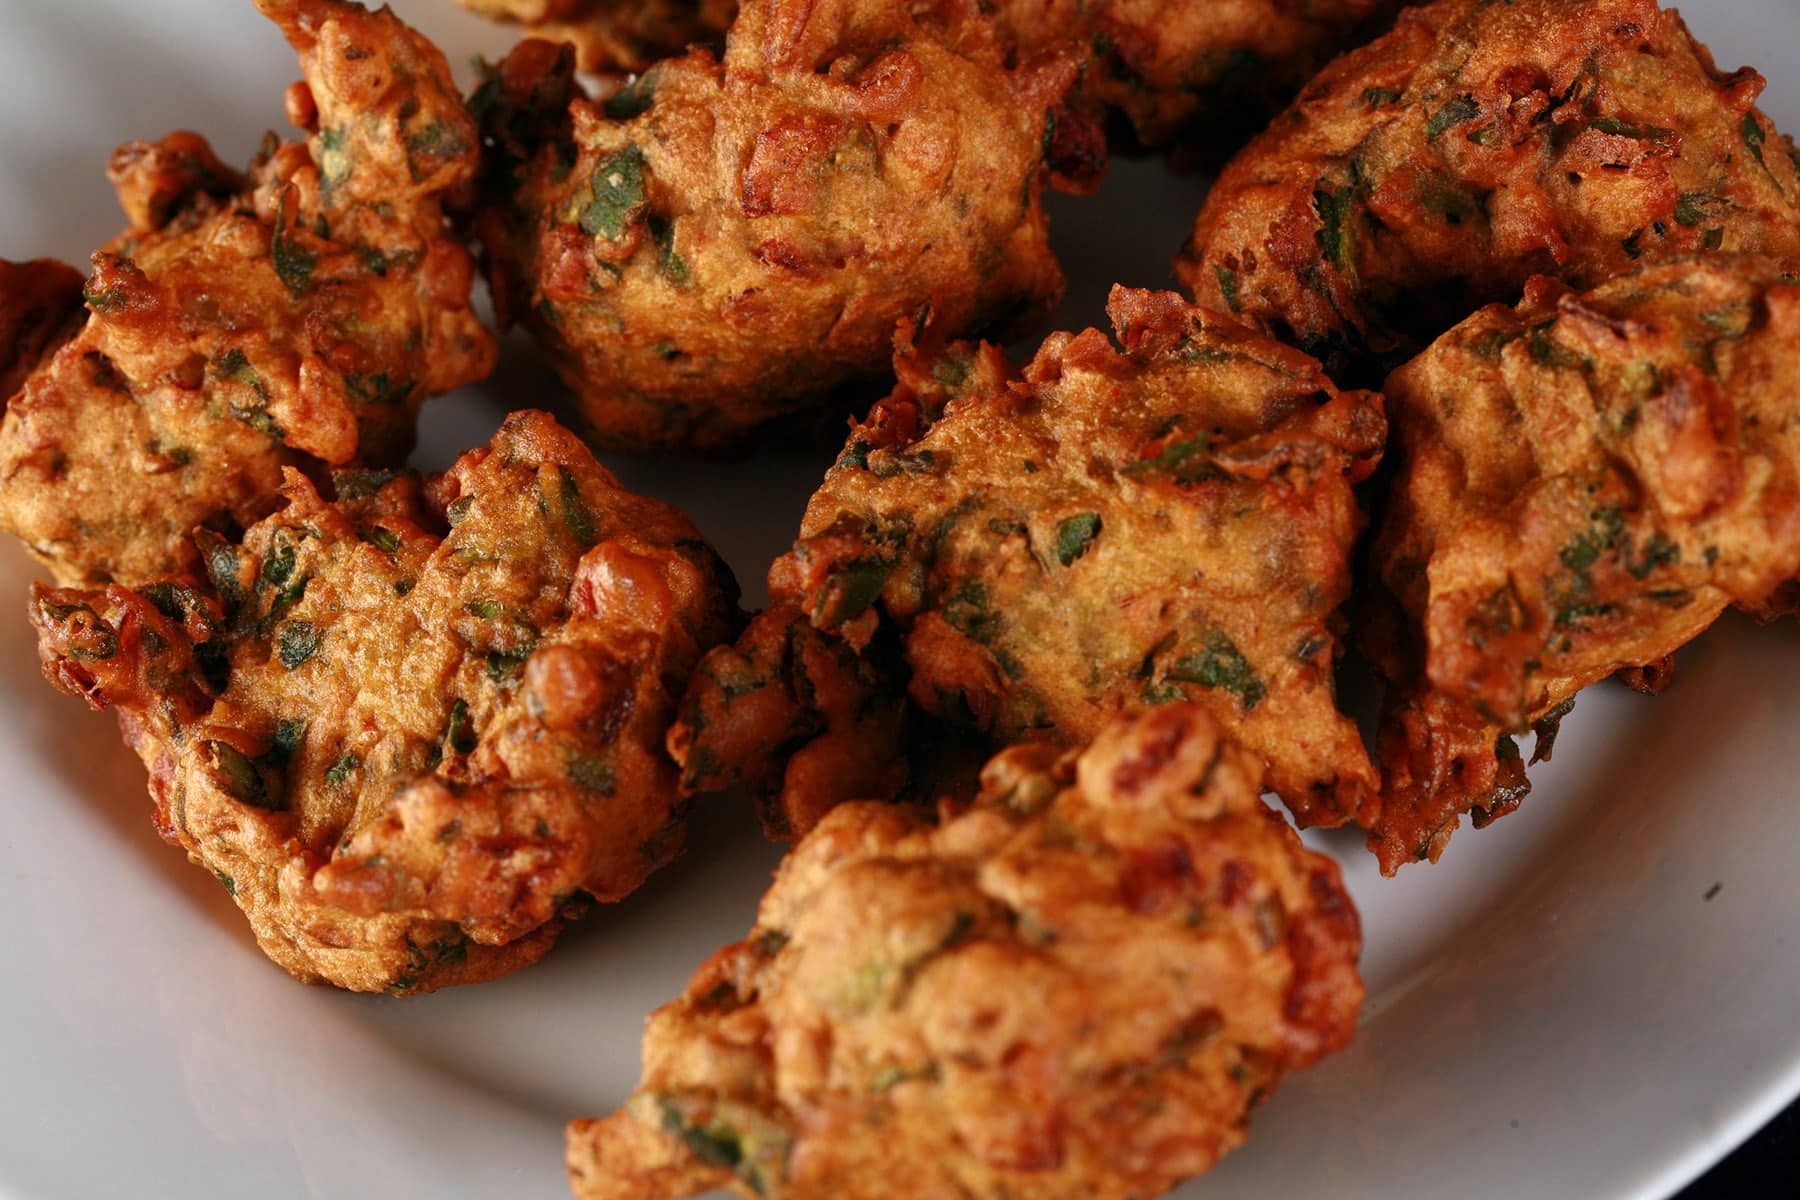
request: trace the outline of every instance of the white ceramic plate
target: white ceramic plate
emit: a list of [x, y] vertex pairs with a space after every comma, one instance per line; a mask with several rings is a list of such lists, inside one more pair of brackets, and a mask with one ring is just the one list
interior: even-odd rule
[[[1383, 882], [1352, 836], [1315, 839], [1342, 859], [1365, 920], [1370, 1004], [1356, 1045], [1314, 1072], [1293, 1078], [1260, 1114], [1250, 1144], [1182, 1198], [1580, 1197], [1651, 1200], [1674, 1192], [1800, 1093], [1800, 863], [1800, 623], [1762, 631], [1731, 621], [1684, 655], [1677, 688], [1654, 702], [1605, 686], [1586, 695], [1524, 810], [1482, 833], [1462, 832], [1444, 864]], [[740, 811], [703, 811], [687, 856], [632, 899], [578, 926], [540, 966], [495, 983], [402, 1001], [299, 987], [261, 957], [227, 895], [151, 833], [140, 769], [111, 724], [42, 684], [21, 610], [30, 564], [9, 542], [0, 563], [0, 1197], [562, 1197], [561, 1127], [570, 1115], [610, 1112], [635, 1081], [641, 1023], [715, 946], [742, 936], [776, 857]], [[82, 260], [120, 224], [101, 171], [115, 143], [184, 126], [207, 132], [228, 160], [246, 160], [264, 127], [282, 128], [280, 90], [297, 72], [281, 37], [243, 0], [0, 0], [0, 257]], [[1055, 204], [1057, 239], [1072, 280], [1061, 324], [1095, 321], [1112, 280], [1158, 286], [1202, 189], [1151, 164], [1122, 164], [1097, 199]], [[795, 453], [724, 468], [615, 460], [627, 482], [685, 506], [720, 545], [757, 602], [766, 562], [785, 545], [824, 462]], [[1774, 79], [1764, 107], [1785, 129], [1800, 129], [1800, 83], [1779, 73], [1800, 41], [1800, 9], [1789, 0], [1694, 0], [1687, 16], [1724, 65], [1759, 63]], [[430, 408], [419, 461], [435, 467], [488, 437], [504, 409], [553, 401], [556, 390], [516, 338], [495, 381]], [[511, 38], [438, 0], [397, 3], [456, 61], [504, 51]]]

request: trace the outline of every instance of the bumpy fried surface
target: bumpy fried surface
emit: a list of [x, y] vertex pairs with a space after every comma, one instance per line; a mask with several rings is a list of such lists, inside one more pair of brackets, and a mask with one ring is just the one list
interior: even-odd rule
[[640, 1089], [621, 1113], [569, 1126], [569, 1167], [582, 1200], [659, 1200], [720, 1188], [774, 1198], [1029, 1196], [1037, 1200], [1149, 1198], [1210, 1167], [1245, 1138], [1249, 1111], [1291, 1070], [1306, 1067], [1350, 1040], [1361, 999], [1359, 923], [1332, 861], [1306, 851], [1280, 816], [1257, 799], [1260, 768], [1198, 705], [1175, 704], [1109, 723], [1077, 759], [1040, 746], [1016, 747], [990, 762], [975, 801], [934, 825], [912, 809], [860, 803], [837, 808], [784, 862], [748, 939], [717, 954], [648, 1025]]
[[1062, 289], [1038, 196], [1048, 150], [1047, 117], [1073, 74], [1065, 62], [1030, 71], [1005, 71], [988, 21], [945, 0], [944, 11], [914, 18], [909, 0], [758, 0], [742, 9], [722, 65], [704, 51], [664, 62], [603, 104], [585, 98], [570, 77], [570, 57], [541, 42], [523, 42], [472, 101], [499, 148], [481, 224], [492, 280], [505, 315], [525, 322], [544, 344], [596, 437], [613, 446], [711, 449], [731, 444], [763, 420], [815, 403], [831, 386], [884, 369], [897, 323], [927, 314], [949, 337], [1046, 308]]
[[991, 6], [1009, 43], [1027, 53], [1071, 47], [1085, 58], [1078, 94], [1084, 106], [1122, 114], [1140, 145], [1161, 148], [1184, 134], [1217, 144], [1240, 132], [1247, 134], [1267, 114], [1284, 103], [1335, 53], [1386, 24], [1404, 0], [1069, 0], [998, 0]]
[[1767, 607], [1782, 584], [1800, 573], [1800, 285], [1764, 259], [1714, 256], [1650, 267], [1580, 296], [1545, 278], [1533, 282], [1519, 308], [1485, 308], [1389, 379], [1387, 396], [1398, 435], [1399, 477], [1375, 546], [1375, 564], [1398, 609], [1371, 624], [1368, 649], [1394, 688], [1380, 735], [1385, 795], [1369, 841], [1389, 873], [1408, 860], [1438, 857], [1465, 810], [1481, 825], [1516, 807], [1527, 787], [1513, 736], [1537, 727], [1539, 757], [1578, 690], [1621, 669], [1650, 666], [1634, 682], [1653, 689], [1667, 679], [1661, 661], [1708, 626], [1730, 604]]
[[495, 359], [494, 340], [469, 309], [472, 259], [447, 231], [440, 202], [474, 176], [480, 140], [439, 52], [391, 15], [336, 0], [260, 0], [296, 47], [307, 82], [289, 90], [289, 115], [311, 132], [306, 145], [266, 142], [247, 180], [218, 162], [203, 140], [189, 132], [120, 148], [109, 169], [132, 227], [94, 258], [85, 327], [27, 380], [0, 427], [0, 527], [16, 534], [64, 581], [136, 581], [192, 567], [191, 530], [203, 525], [231, 535], [271, 511], [286, 467], [320, 476], [327, 466], [398, 460], [410, 445], [416, 412], [425, 398], [485, 376]]
[[693, 44], [719, 48], [736, 9], [735, 0], [458, 0], [465, 7], [488, 17], [522, 23], [535, 36], [564, 41], [576, 48], [579, 69], [586, 71], [642, 72], [660, 59], [681, 53]]
[[1357, 360], [1401, 358], [1486, 301], [1515, 302], [1528, 277], [1542, 273], [1586, 289], [1636, 265], [1707, 248], [1757, 252], [1800, 262], [1800, 178], [1793, 145], [1753, 106], [1764, 80], [1750, 68], [1722, 76], [1676, 14], [1649, 0], [1443, 0], [1404, 12], [1395, 32], [1337, 61], [1226, 171], [1206, 202], [1176, 272], [1200, 302], [1231, 309], [1319, 354]]
[[[1234, 132], [1285, 103], [1333, 54], [1386, 24], [1405, 0], [1027, 0], [994, 0], [981, 6], [995, 17], [1002, 39], [1016, 57], [1072, 52], [1083, 64], [1078, 90], [1081, 106], [1098, 114], [1120, 113], [1138, 145], [1158, 149], [1190, 131], [1219, 142], [1221, 127]], [[736, 10], [731, 0], [459, 0], [465, 6], [489, 16], [522, 22], [535, 34], [572, 43], [582, 70], [646, 71], [656, 60], [695, 45], [719, 46]]]
[[[861, 426], [809, 505], [796, 546], [770, 570], [775, 607], [737, 649], [715, 651], [695, 680], [672, 743], [693, 788], [722, 776], [718, 764], [747, 765], [733, 778], [767, 790], [797, 832], [838, 799], [871, 798], [887, 718], [867, 718], [903, 687], [919, 710], [1008, 742], [1037, 738], [1082, 742], [1117, 708], [1194, 698], [1271, 766], [1271, 783], [1305, 824], [1342, 824], [1372, 796], [1376, 780], [1355, 726], [1334, 705], [1333, 675], [1352, 544], [1363, 522], [1351, 489], [1378, 462], [1386, 429], [1377, 395], [1338, 392], [1312, 359], [1173, 295], [1115, 288], [1110, 308], [1123, 352], [1098, 330], [1052, 336], [1021, 376], [992, 347], [960, 345], [899, 360], [900, 385]], [[862, 677], [809, 666], [798, 675], [765, 649], [802, 620], [814, 628], [786, 635], [808, 645], [822, 629], [856, 650], [896, 637], [909, 675], [880, 684], [885, 654], [864, 663]], [[850, 785], [804, 765], [774, 775], [763, 763], [797, 752], [863, 763]]]
[[41, 259], [22, 263], [0, 260], [0, 405], [15, 394], [33, 371], [80, 328], [84, 279], [78, 271], [56, 260]]
[[340, 472], [333, 502], [290, 470], [284, 509], [249, 530], [241, 546], [203, 531], [196, 536], [208, 572], [132, 588], [34, 590], [31, 608], [47, 676], [60, 688], [117, 711], [125, 734], [148, 768], [158, 830], [226, 884], [270, 957], [301, 979], [403, 993], [486, 979], [530, 962], [547, 948], [572, 900], [621, 898], [680, 848], [676, 769], [660, 748], [676, 699], [703, 650], [730, 635], [730, 577], [687, 520], [664, 504], [627, 493], [574, 436], [539, 412], [510, 416], [489, 448], [471, 452], [426, 489], [410, 474]]

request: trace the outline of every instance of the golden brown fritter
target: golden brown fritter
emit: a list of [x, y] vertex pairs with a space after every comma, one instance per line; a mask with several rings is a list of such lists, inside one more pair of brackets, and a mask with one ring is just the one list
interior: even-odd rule
[[682, 789], [691, 795], [746, 788], [756, 802], [765, 832], [771, 839], [786, 840], [810, 830], [834, 805], [847, 798], [892, 798], [908, 785], [908, 712], [897, 680], [902, 676], [890, 646], [855, 648], [830, 632], [815, 628], [798, 608], [780, 602], [755, 618], [734, 645], [718, 647], [706, 656], [688, 690], [668, 750], [683, 767]]
[[697, 45], [719, 48], [735, 13], [735, 0], [458, 0], [464, 7], [488, 17], [524, 24], [532, 35], [567, 42], [575, 48], [580, 70], [640, 73], [657, 61]]
[[118, 712], [123, 731], [148, 768], [158, 831], [219, 877], [245, 912], [266, 954], [301, 979], [400, 994], [490, 978], [536, 959], [581, 895], [618, 900], [679, 849], [682, 828], [676, 769], [661, 748], [676, 699], [703, 651], [730, 634], [730, 575], [687, 520], [668, 506], [626, 492], [574, 436], [540, 412], [510, 416], [488, 448], [470, 452], [428, 486], [408, 473], [341, 471], [332, 502], [290, 470], [285, 508], [249, 530], [240, 546], [202, 530], [195, 537], [207, 572], [130, 588], [34, 589], [31, 608], [47, 676], [60, 688]]
[[1003, 70], [989, 21], [946, 0], [947, 13], [914, 18], [909, 0], [758, 0], [742, 9], [722, 64], [705, 51], [666, 61], [605, 102], [589, 101], [570, 78], [571, 57], [542, 42], [523, 42], [471, 102], [498, 148], [481, 223], [491, 278], [504, 315], [525, 322], [545, 346], [595, 436], [608, 445], [712, 450], [736, 442], [762, 421], [819, 402], [831, 386], [885, 370], [897, 323], [926, 315], [950, 337], [1043, 310], [1061, 294], [1061, 274], [1049, 250], [1039, 193], [1050, 145], [1047, 121], [1073, 71], [1066, 61], [1020, 72]]
[[748, 939], [713, 956], [679, 999], [650, 1018], [642, 1082], [628, 1106], [610, 1118], [570, 1124], [568, 1158], [575, 1194], [583, 1200], [662, 1200], [721, 1188], [776, 1200], [999, 1196], [1054, 1200], [1143, 1200], [1207, 1169], [1246, 1137], [1249, 1113], [1289, 1071], [1306, 1067], [1350, 1040], [1364, 989], [1356, 973], [1360, 924], [1332, 861], [1306, 850], [1281, 817], [1257, 799], [1261, 767], [1196, 704], [1174, 704], [1107, 723], [1080, 755], [1017, 746], [991, 761], [972, 805], [946, 807], [938, 824], [909, 808], [863, 803], [839, 807], [784, 861]]
[[1068, 47], [1083, 56], [1083, 73], [1076, 92], [1083, 107], [1122, 115], [1139, 145], [1158, 149], [1178, 140], [1220, 147], [1239, 134], [1247, 135], [1271, 112], [1283, 104], [1335, 53], [1384, 28], [1405, 0], [1069, 0], [995, 0], [990, 6], [1008, 43], [1027, 55]]
[[1281, 118], [1234, 161], [1209, 196], [1176, 271], [1200, 303], [1229, 308], [1345, 368], [1404, 357], [1485, 302], [1515, 302], [1528, 278], [1541, 272], [1585, 290], [1637, 265], [1708, 248], [1762, 253], [1800, 262], [1800, 178], [1793, 145], [1753, 105], [1765, 81], [1750, 68], [1722, 76], [1676, 14], [1649, 0], [1442, 0], [1404, 12], [1394, 32], [1328, 67]]
[[1800, 284], [1774, 264], [1755, 257], [1713, 256], [1672, 262], [1630, 274], [1581, 296], [1548, 279], [1535, 280], [1517, 310], [1498, 305], [1477, 313], [1388, 380], [1387, 396], [1398, 439], [1399, 476], [1373, 552], [1380, 577], [1397, 605], [1368, 629], [1367, 648], [1392, 685], [1380, 742], [1385, 791], [1369, 840], [1389, 873], [1406, 861], [1438, 857], [1465, 810], [1482, 826], [1517, 806], [1527, 787], [1515, 736], [1537, 729], [1539, 758], [1579, 689], [1625, 668], [1651, 667], [1633, 681], [1650, 689], [1667, 681], [1665, 658], [1701, 632], [1729, 605], [1761, 606], [1800, 570]]
[[[1118, 708], [1195, 698], [1270, 766], [1271, 782], [1304, 824], [1342, 824], [1373, 796], [1376, 778], [1354, 724], [1335, 708], [1333, 678], [1352, 545], [1364, 521], [1351, 490], [1377, 464], [1386, 432], [1378, 395], [1338, 392], [1313, 359], [1172, 295], [1117, 288], [1109, 306], [1123, 351], [1098, 330], [1052, 336], [1021, 376], [992, 347], [961, 345], [899, 359], [900, 387], [861, 424], [808, 507], [797, 543], [769, 574], [777, 626], [805, 621], [856, 649], [896, 637], [909, 677], [851, 687], [800, 687], [766, 650], [781, 635], [763, 628], [709, 657], [684, 704], [672, 745], [693, 788], [741, 767], [734, 778], [768, 791], [797, 833], [837, 800], [868, 798], [887, 717], [871, 724], [863, 713], [903, 687], [919, 710], [1007, 743], [1027, 739], [1084, 741]], [[764, 764], [792, 750], [863, 763], [850, 785], [822, 770], [772, 772]], [[887, 657], [879, 645], [868, 666], [880, 674]]]
[[[1138, 146], [1160, 149], [1187, 133], [1217, 145], [1284, 103], [1335, 53], [1384, 27], [1405, 0], [1025, 0], [992, 0], [981, 7], [995, 17], [1001, 38], [1015, 58], [1070, 52], [1083, 64], [1077, 93], [1081, 107], [1103, 117], [1117, 111]], [[582, 70], [644, 72], [657, 60], [698, 44], [718, 48], [736, 12], [733, 0], [459, 0], [464, 6], [492, 17], [524, 23], [534, 35], [570, 42]]]
[[80, 327], [84, 278], [77, 270], [53, 259], [40, 259], [22, 263], [0, 260], [0, 405], [14, 395], [32, 372]]
[[311, 134], [303, 146], [267, 138], [247, 179], [219, 163], [203, 140], [190, 132], [120, 148], [109, 169], [132, 227], [94, 258], [86, 325], [26, 382], [0, 427], [0, 527], [16, 534], [65, 582], [139, 580], [192, 567], [191, 530], [202, 525], [230, 535], [273, 509], [286, 467], [320, 477], [328, 467], [397, 461], [411, 444], [415, 414], [426, 398], [487, 375], [495, 357], [494, 339], [469, 309], [473, 262], [446, 229], [442, 201], [474, 178], [480, 140], [439, 52], [393, 16], [339, 0], [259, 0], [299, 52], [306, 81], [288, 91], [289, 115]]

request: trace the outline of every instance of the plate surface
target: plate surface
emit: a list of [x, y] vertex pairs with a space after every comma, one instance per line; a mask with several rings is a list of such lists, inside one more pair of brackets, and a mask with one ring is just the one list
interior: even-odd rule
[[[1800, 622], [1762, 630], [1731, 620], [1685, 654], [1677, 687], [1655, 702], [1606, 686], [1587, 693], [1524, 810], [1482, 833], [1460, 834], [1443, 864], [1384, 882], [1351, 836], [1312, 839], [1341, 858], [1365, 919], [1370, 1004], [1356, 1045], [1314, 1072], [1292, 1078], [1262, 1111], [1249, 1145], [1180, 1197], [1580, 1197], [1651, 1200], [1676, 1191], [1800, 1092], [1800, 869]], [[776, 856], [740, 811], [701, 812], [688, 854], [636, 896], [575, 928], [543, 964], [499, 982], [400, 1002], [299, 987], [261, 957], [226, 894], [151, 833], [140, 768], [102, 717], [43, 685], [21, 608], [33, 567], [10, 542], [0, 552], [0, 1035], [0, 1197], [23, 1200], [127, 1194], [196, 1197], [562, 1197], [561, 1126], [570, 1115], [610, 1112], [635, 1081], [641, 1023], [715, 946], [743, 935]], [[82, 260], [120, 224], [101, 170], [115, 143], [183, 127], [205, 131], [228, 161], [247, 160], [263, 128], [284, 128], [279, 92], [298, 73], [282, 40], [246, 1], [5, 0], [0, 73], [0, 257]], [[1149, 164], [1120, 164], [1097, 199], [1055, 202], [1056, 239], [1071, 278], [1061, 326], [1094, 321], [1112, 280], [1158, 287], [1204, 186]], [[686, 507], [732, 561], [754, 603], [768, 559], [784, 548], [825, 458], [795, 450], [723, 468], [612, 459], [628, 483]], [[1763, 106], [1783, 129], [1800, 130], [1800, 80], [1774, 74], [1800, 42], [1800, 9], [1787, 0], [1693, 0], [1685, 14], [1724, 66], [1756, 62], [1774, 77]], [[507, 408], [555, 403], [556, 387], [515, 337], [496, 380], [428, 408], [419, 462], [434, 467], [487, 438]], [[512, 38], [439, 0], [395, 1], [400, 13], [440, 39], [454, 63], [503, 52]]]

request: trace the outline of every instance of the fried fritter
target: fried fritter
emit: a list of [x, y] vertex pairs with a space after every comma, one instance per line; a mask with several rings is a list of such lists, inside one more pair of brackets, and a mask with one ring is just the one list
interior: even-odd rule
[[1334, 862], [1306, 850], [1280, 816], [1257, 799], [1261, 767], [1198, 705], [1178, 703], [1108, 722], [1078, 758], [1041, 745], [1012, 748], [990, 762], [972, 805], [947, 808], [936, 826], [912, 808], [860, 803], [837, 808], [784, 862], [748, 939], [713, 956], [679, 999], [650, 1018], [642, 1082], [627, 1108], [606, 1119], [571, 1123], [567, 1153], [575, 1194], [583, 1200], [663, 1200], [717, 1188], [780, 1200], [1007, 1195], [1049, 1200], [1150, 1198], [1207, 1169], [1246, 1137], [1249, 1113], [1289, 1071], [1308, 1066], [1350, 1040], [1364, 990], [1356, 972], [1360, 927]]
[[719, 48], [735, 13], [735, 0], [458, 0], [464, 7], [488, 17], [524, 24], [532, 35], [567, 42], [575, 48], [580, 70], [642, 73], [658, 60], [697, 45]]
[[1709, 248], [1761, 253], [1800, 263], [1800, 176], [1794, 147], [1753, 105], [1765, 81], [1748, 67], [1723, 76], [1677, 15], [1648, 0], [1440, 0], [1404, 12], [1394, 32], [1333, 64], [1225, 171], [1203, 208], [1176, 272], [1200, 303], [1231, 309], [1349, 371], [1402, 359], [1485, 302], [1515, 303], [1528, 277], [1546, 273], [1585, 290], [1635, 266]]
[[832, 386], [885, 369], [897, 323], [927, 314], [949, 337], [1046, 309], [1062, 291], [1039, 198], [1049, 148], [1048, 117], [1073, 74], [1067, 61], [1031, 70], [1005, 71], [988, 19], [960, 11], [914, 18], [909, 0], [754, 0], [738, 16], [722, 65], [704, 50], [663, 63], [601, 104], [585, 97], [571, 77], [572, 57], [543, 42], [522, 42], [472, 100], [497, 151], [480, 225], [501, 315], [525, 322], [545, 346], [595, 437], [612, 446], [712, 450], [733, 444], [762, 421], [817, 403]]
[[[898, 389], [853, 431], [847, 448], [809, 504], [796, 545], [769, 572], [774, 608], [738, 648], [715, 651], [696, 678], [671, 743], [691, 789], [728, 777], [763, 790], [796, 833], [838, 800], [871, 798], [890, 720], [870, 715], [903, 689], [921, 711], [1008, 743], [1031, 738], [1080, 743], [1118, 708], [1195, 698], [1270, 766], [1271, 783], [1304, 824], [1342, 824], [1372, 797], [1377, 780], [1354, 724], [1335, 708], [1333, 676], [1352, 545], [1364, 522], [1351, 488], [1377, 465], [1386, 431], [1378, 395], [1338, 392], [1313, 359], [1172, 295], [1115, 288], [1109, 307], [1123, 352], [1101, 331], [1053, 335], [1021, 376], [989, 345], [903, 355]], [[803, 621], [858, 650], [885, 636], [898, 640], [907, 673], [880, 683], [886, 653], [863, 664], [877, 679], [809, 665], [800, 678], [766, 649]], [[849, 781], [808, 767], [807, 756], [861, 764]], [[797, 630], [788, 637], [809, 645], [817, 633]], [[794, 752], [785, 776], [770, 768]]]
[[321, 476], [327, 467], [399, 460], [411, 444], [415, 414], [424, 399], [487, 375], [496, 345], [469, 307], [473, 260], [448, 232], [441, 203], [474, 178], [480, 140], [440, 53], [386, 10], [375, 14], [342, 0], [259, 0], [298, 50], [306, 80], [288, 91], [289, 116], [311, 133], [306, 145], [266, 140], [247, 179], [218, 162], [202, 138], [188, 132], [121, 147], [109, 168], [132, 227], [94, 258], [85, 327], [27, 380], [0, 427], [0, 527], [16, 534], [65, 582], [137, 581], [193, 567], [191, 530], [204, 525], [231, 536], [273, 509], [286, 467]]
[[240, 546], [202, 530], [196, 536], [207, 574], [95, 589], [34, 589], [31, 608], [47, 676], [61, 689], [118, 712], [123, 731], [148, 768], [158, 830], [222, 880], [272, 959], [301, 979], [403, 994], [489, 978], [534, 961], [584, 894], [616, 901], [677, 852], [682, 830], [676, 768], [660, 747], [677, 699], [702, 651], [729, 636], [734, 589], [727, 571], [685, 518], [664, 504], [626, 492], [574, 436], [540, 412], [509, 416], [489, 448], [473, 451], [428, 486], [409, 473], [339, 472], [332, 502], [292, 469], [284, 482], [287, 507], [250, 529]]
[[[1073, 52], [1083, 64], [1077, 91], [1082, 107], [1101, 115], [1120, 113], [1139, 147], [1162, 148], [1188, 132], [1218, 143], [1221, 124], [1235, 131], [1285, 103], [1333, 54], [1385, 26], [1405, 0], [1107, 0], [992, 0], [981, 7], [994, 16], [1005, 44], [1015, 57]], [[693, 45], [720, 46], [736, 10], [732, 0], [459, 0], [466, 8], [527, 25], [533, 34], [572, 43], [581, 69], [644, 72], [657, 60]]]
[[15, 394], [33, 371], [80, 328], [84, 279], [78, 271], [56, 260], [40, 259], [20, 264], [0, 259], [0, 405]]
[[1083, 73], [1077, 92], [1083, 107], [1122, 114], [1139, 146], [1160, 149], [1182, 138], [1219, 144], [1240, 133], [1248, 135], [1266, 115], [1283, 105], [1332, 55], [1385, 26], [1405, 0], [1100, 0], [995, 0], [991, 7], [1008, 42], [1026, 54], [1069, 47], [1084, 55]]
[[1373, 556], [1393, 607], [1369, 626], [1365, 646], [1392, 686], [1379, 744], [1385, 790], [1369, 841], [1389, 873], [1405, 862], [1439, 856], [1465, 810], [1480, 826], [1517, 807], [1528, 787], [1515, 736], [1536, 729], [1540, 758], [1579, 689], [1625, 668], [1651, 667], [1634, 682], [1652, 689], [1667, 681], [1665, 659], [1733, 604], [1763, 607], [1800, 569], [1800, 284], [1776, 265], [1755, 257], [1715, 256], [1675, 261], [1625, 276], [1583, 296], [1549, 279], [1534, 280], [1517, 310], [1497, 305], [1477, 313], [1388, 380], [1387, 396], [1398, 439], [1399, 475]]

